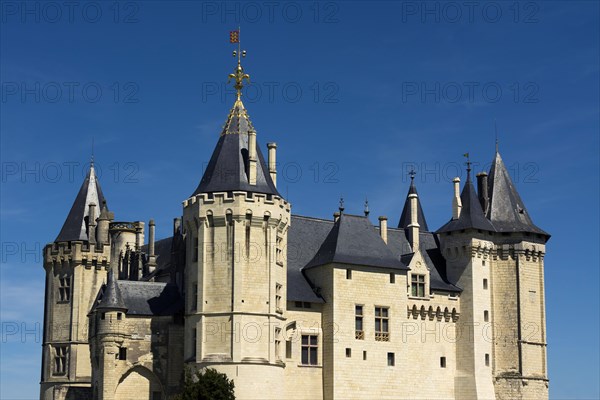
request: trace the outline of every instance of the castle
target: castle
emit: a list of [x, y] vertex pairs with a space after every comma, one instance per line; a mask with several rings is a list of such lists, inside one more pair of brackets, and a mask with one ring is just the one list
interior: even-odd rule
[[375, 227], [366, 215], [347, 215], [342, 205], [330, 220], [294, 215], [289, 202], [277, 191], [276, 143], [269, 143], [267, 160], [257, 144], [257, 133], [240, 98], [246, 75], [239, 60], [233, 78], [238, 94], [198, 187], [183, 202], [183, 217], [174, 219], [172, 237], [156, 240], [154, 222], [124, 222], [115, 222], [92, 166], [55, 241], [44, 248], [46, 279], [41, 388], [40, 399], [151, 400], [168, 399], [181, 388], [184, 368], [216, 368], [234, 380], [237, 399], [420, 399], [548, 399], [544, 286], [544, 254], [549, 234], [534, 225], [497, 150], [489, 173], [479, 172], [473, 182], [469, 163], [462, 191], [458, 177], [454, 181], [450, 221], [434, 232], [429, 227], [413, 180], [396, 228], [388, 226], [387, 217], [379, 217]]

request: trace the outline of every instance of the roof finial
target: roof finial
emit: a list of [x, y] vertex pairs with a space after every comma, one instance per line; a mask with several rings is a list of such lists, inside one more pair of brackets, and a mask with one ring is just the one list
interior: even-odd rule
[[370, 212], [369, 207], [368, 199], [366, 196], [365, 200], [364, 209], [364, 213], [365, 217], [369, 217], [368, 216]]
[[495, 137], [495, 152], [498, 153], [499, 149], [499, 142], [498, 137], [497, 126], [496, 119], [494, 119]]
[[411, 181], [411, 185], [415, 184], [414, 183], [414, 178], [416, 174], [415, 169], [414, 171], [414, 166], [408, 173], [408, 174], [410, 177]]
[[339, 208], [340, 214], [342, 214], [345, 208], [344, 207], [344, 200], [342, 195], [340, 198], [339, 204]]
[[467, 158], [467, 160], [465, 164], [467, 165], [467, 181], [470, 181], [470, 177], [471, 167], [472, 162], [470, 160], [470, 156], [468, 152], [466, 153], [464, 153], [463, 156]]
[[92, 141], [91, 154], [91, 159], [90, 164], [92, 168], [94, 165], [94, 137], [92, 137]]
[[235, 83], [234, 87], [237, 92], [237, 100], [241, 99], [243, 84], [243, 80], [246, 79], [250, 84], [250, 77], [247, 73], [246, 75], [241, 64], [241, 58], [246, 56], [246, 50], [241, 50], [240, 35], [241, 30], [239, 26], [237, 31], [230, 31], [230, 43], [238, 43], [238, 50], [233, 50], [233, 56], [238, 58], [238, 62], [237, 67], [233, 73], [229, 75], [228, 83], [233, 79], [235, 79]]

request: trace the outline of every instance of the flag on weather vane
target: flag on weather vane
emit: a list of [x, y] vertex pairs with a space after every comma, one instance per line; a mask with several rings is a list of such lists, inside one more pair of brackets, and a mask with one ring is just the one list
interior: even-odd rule
[[239, 30], [233, 30], [235, 31], [230, 31], [230, 43], [239, 43]]

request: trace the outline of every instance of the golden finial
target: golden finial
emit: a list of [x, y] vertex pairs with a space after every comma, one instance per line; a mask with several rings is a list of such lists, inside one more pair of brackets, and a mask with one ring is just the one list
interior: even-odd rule
[[228, 83], [233, 79], [235, 79], [235, 83], [234, 87], [237, 92], [237, 100], [240, 100], [242, 94], [243, 82], [245, 78], [249, 84], [250, 82], [250, 76], [244, 72], [244, 70], [241, 64], [241, 58], [246, 56], [246, 50], [241, 50], [240, 37], [240, 29], [239, 26], [237, 31], [230, 31], [230, 43], [238, 43], [238, 49], [233, 51], [233, 56], [238, 58], [238, 62], [237, 67], [233, 73], [229, 75]]

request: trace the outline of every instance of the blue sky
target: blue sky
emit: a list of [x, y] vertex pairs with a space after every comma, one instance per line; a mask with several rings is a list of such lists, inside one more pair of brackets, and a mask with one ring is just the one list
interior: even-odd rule
[[472, 8], [461, 2], [253, 2], [224, 4], [220, 2], [74, 2], [70, 9], [61, 2], [0, 2], [1, 144], [2, 171], [0, 300], [2, 324], [0, 394], [1, 399], [34, 399], [38, 394], [43, 296], [44, 275], [40, 250], [57, 235], [81, 183], [90, 157], [92, 138], [103, 191], [118, 220], [156, 220], [158, 238], [170, 235], [172, 219], [181, 214], [181, 202], [195, 190], [235, 96], [225, 80], [235, 65], [227, 32], [241, 25], [242, 47], [249, 52], [244, 64], [253, 84], [243, 96], [263, 148], [269, 140], [278, 142], [279, 189], [291, 202], [295, 214], [330, 218], [343, 195], [347, 213], [361, 213], [367, 195], [373, 223], [380, 214], [397, 223], [408, 186], [407, 171], [414, 166], [418, 173], [416, 180], [430, 229], [437, 229], [451, 217], [451, 178], [464, 172], [462, 153], [469, 152], [477, 171], [490, 165], [494, 150], [496, 120], [501, 153], [535, 223], [552, 234], [545, 261], [550, 395], [555, 399], [599, 398], [598, 236], [599, 224], [599, 6], [597, 2], [473, 2]]

